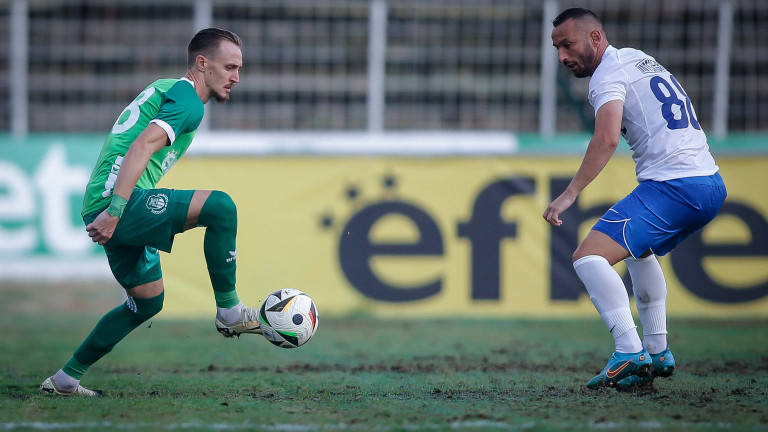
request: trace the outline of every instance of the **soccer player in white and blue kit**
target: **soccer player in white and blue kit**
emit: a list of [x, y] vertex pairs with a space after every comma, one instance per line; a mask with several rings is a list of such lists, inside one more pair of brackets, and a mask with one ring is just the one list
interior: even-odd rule
[[[598, 176], [617, 148], [621, 133], [632, 150], [639, 185], [601, 217], [573, 254], [573, 265], [599, 314], [614, 338], [615, 351], [602, 372], [586, 383], [588, 388], [611, 387], [623, 389], [648, 383], [656, 377], [668, 377], [674, 372], [675, 362], [667, 342], [666, 315], [666, 281], [655, 255], [663, 256], [692, 233], [702, 228], [714, 218], [725, 200], [726, 190], [690, 100], [677, 79], [652, 57], [639, 50], [628, 48], [617, 49], [609, 44], [599, 19], [591, 10], [571, 7], [553, 19], [552, 41], [558, 53], [558, 59], [578, 77], [590, 77], [588, 98], [596, 113], [595, 129], [580, 167], [565, 191], [548, 206], [542, 217], [554, 226], [561, 226], [560, 215], [574, 203], [579, 193]], [[631, 277], [643, 335], [641, 341], [630, 308], [629, 298], [621, 278], [612, 266], [624, 259]]]

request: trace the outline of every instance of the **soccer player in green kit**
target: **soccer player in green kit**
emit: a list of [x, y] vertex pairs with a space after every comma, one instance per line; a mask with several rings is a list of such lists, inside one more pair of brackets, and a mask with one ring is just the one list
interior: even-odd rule
[[237, 215], [235, 205], [229, 195], [220, 191], [157, 189], [157, 182], [187, 150], [203, 117], [205, 103], [212, 99], [220, 103], [226, 102], [234, 85], [239, 82], [239, 70], [242, 65], [241, 41], [237, 35], [224, 29], [208, 28], [197, 33], [188, 45], [188, 70], [181, 79], [159, 79], [146, 87], [120, 115], [107, 138], [86, 189], [82, 213], [88, 234], [94, 242], [104, 246], [113, 275], [126, 291], [127, 301], [106, 314], [62, 368], [40, 385], [40, 392], [61, 395], [101, 396], [101, 392], [80, 386], [80, 379], [89, 367], [111, 351], [113, 347], [133, 330], [159, 312], [163, 306], [164, 289], [158, 249], [170, 253], [174, 235], [199, 226], [206, 227], [203, 249], [217, 307], [215, 326], [224, 337], [238, 336], [243, 333], [261, 333], [257, 309], [245, 307], [239, 299], [235, 288]]

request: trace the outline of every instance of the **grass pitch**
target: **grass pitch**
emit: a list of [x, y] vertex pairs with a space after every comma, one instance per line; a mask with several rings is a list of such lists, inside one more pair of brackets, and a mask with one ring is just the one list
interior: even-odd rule
[[[319, 332], [306, 346], [291, 350], [276, 348], [258, 335], [227, 341], [214, 330], [213, 318], [181, 321], [162, 319], [162, 314], [135, 331], [86, 375], [82, 384], [106, 391], [104, 399], [55, 398], [37, 393], [40, 382], [58, 369], [90, 330], [97, 319], [119, 299], [93, 297], [94, 288], [0, 286], [0, 366], [0, 430], [123, 430], [376, 431], [430, 431], [453, 430], [492, 431], [552, 431], [567, 430], [768, 431], [768, 320], [669, 320], [670, 342], [679, 365], [673, 377], [636, 392], [586, 389], [583, 384], [603, 367], [613, 347], [600, 319], [555, 321], [470, 319], [401, 321], [364, 318], [329, 319], [321, 315]], [[55, 304], [60, 312], [49, 314]]]

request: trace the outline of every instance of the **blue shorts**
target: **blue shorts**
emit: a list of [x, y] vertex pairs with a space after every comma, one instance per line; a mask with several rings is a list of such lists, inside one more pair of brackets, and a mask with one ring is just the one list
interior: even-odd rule
[[607, 235], [628, 250], [632, 257], [638, 257], [648, 251], [660, 256], [665, 255], [691, 234], [702, 228], [716, 216], [726, 197], [727, 193], [721, 176], [717, 173], [711, 176], [681, 178], [662, 182], [654, 181], [642, 181], [629, 195], [617, 203], [602, 216], [592, 229]]

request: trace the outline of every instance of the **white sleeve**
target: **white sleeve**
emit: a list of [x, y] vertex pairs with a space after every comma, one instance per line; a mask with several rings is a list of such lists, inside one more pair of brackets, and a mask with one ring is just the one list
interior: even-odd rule
[[168, 136], [169, 142], [168, 146], [174, 143], [176, 137], [175, 132], [171, 126], [166, 122], [162, 120], [158, 119], [154, 119], [149, 122], [151, 123], [149, 124], [154, 123], [161, 127], [163, 129], [164, 129]]
[[610, 72], [590, 81], [589, 98], [590, 102], [594, 108], [595, 116], [604, 103], [616, 100], [626, 101], [626, 97], [629, 80], [628, 76], [620, 68]]

